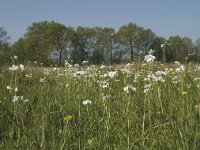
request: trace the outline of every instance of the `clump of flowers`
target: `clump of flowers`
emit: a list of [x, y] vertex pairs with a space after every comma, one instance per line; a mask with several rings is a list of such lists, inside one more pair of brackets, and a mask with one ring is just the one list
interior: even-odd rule
[[181, 94], [183, 95], [187, 95], [189, 93], [186, 91], [182, 91]]
[[20, 64], [21, 65], [14, 65], [14, 64], [10, 67], [9, 68], [10, 71], [15, 71], [19, 70], [24, 71], [25, 68], [24, 65]]
[[88, 61], [83, 61], [82, 64], [88, 64]]
[[92, 101], [88, 99], [84, 100], [82, 103], [83, 105], [87, 105], [92, 103]]
[[22, 96], [18, 96], [14, 95], [13, 98], [12, 102], [16, 102], [20, 100], [24, 102], [26, 102], [30, 101]]
[[97, 81], [97, 82], [101, 88], [108, 88], [109, 87], [109, 83], [106, 81]]
[[132, 86], [134, 85], [129, 84], [123, 88], [124, 90], [124, 92], [129, 93], [130, 91], [135, 92], [137, 91], [135, 87]]
[[111, 79], [112, 78], [117, 75], [117, 72], [115, 71], [110, 71], [109, 73], [108, 71], [108, 75]]
[[153, 53], [156, 51], [151, 49], [150, 48], [149, 54], [144, 57], [144, 60], [148, 63], [153, 63], [156, 57], [152, 55], [154, 54]]
[[71, 116], [73, 115], [66, 115], [64, 118], [65, 121], [71, 121], [73, 117]]

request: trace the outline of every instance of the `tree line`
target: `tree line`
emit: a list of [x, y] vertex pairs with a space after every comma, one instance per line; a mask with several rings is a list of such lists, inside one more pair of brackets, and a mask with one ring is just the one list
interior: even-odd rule
[[112, 28], [106, 27], [102, 28], [98, 27], [89, 28], [80, 26], [76, 28], [68, 27], [63, 24], [56, 22], [41, 21], [32, 23], [27, 29], [25, 35], [12, 45], [9, 45], [9, 37], [4, 29], [0, 27], [0, 64], [10, 63], [10, 57], [14, 55], [18, 56], [21, 63], [37, 61], [38, 63], [42, 63], [48, 66], [49, 65], [54, 63], [62, 66], [65, 60], [80, 64], [84, 61], [87, 61], [91, 64], [108, 64], [126, 62], [141, 61], [150, 49], [154, 49], [156, 58], [157, 61], [166, 62], [172, 62], [174, 61], [187, 62], [191, 61], [200, 62], [200, 39], [198, 39], [194, 45], [192, 41], [189, 37], [172, 36], [167, 39], [156, 35], [152, 30], [141, 27], [134, 23], [130, 23], [126, 25], [121, 26], [117, 32]]

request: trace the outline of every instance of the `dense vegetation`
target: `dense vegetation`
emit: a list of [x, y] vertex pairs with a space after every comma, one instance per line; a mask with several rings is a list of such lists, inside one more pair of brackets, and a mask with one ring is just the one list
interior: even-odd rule
[[95, 28], [79, 27], [75, 28], [71, 27], [66, 27], [65, 25], [55, 22], [42, 21], [40, 22], [34, 23], [28, 27], [24, 36], [10, 46], [8, 42], [8, 34], [0, 27], [0, 63], [2, 64], [9, 63], [9, 58], [15, 54], [18, 56], [21, 63], [25, 63], [37, 61], [38, 63], [42, 63], [47, 66], [54, 64], [63, 65], [65, 60], [70, 61], [71, 59], [75, 63], [81, 64], [83, 61], [87, 61], [91, 64], [108, 64], [124, 62], [136, 62], [142, 59], [147, 53], [148, 49], [154, 49], [157, 61], [168, 62], [178, 61], [183, 62], [195, 61], [200, 62], [200, 38], [194, 45], [189, 37], [172, 36], [167, 39], [158, 36], [150, 29], [145, 29], [133, 23], [121, 26], [117, 32], [112, 28], [104, 27], [106, 28], [94, 27]]
[[85, 149], [97, 150], [108, 149], [182, 149], [186, 150], [195, 149], [200, 149], [200, 103], [199, 99], [200, 83], [200, 66], [192, 64], [187, 65], [183, 65], [179, 63], [168, 65], [153, 64], [154, 57], [148, 54], [144, 59], [149, 63], [131, 63], [124, 65], [101, 66], [89, 65], [84, 61], [82, 66], [65, 63], [65, 67], [53, 68], [45, 68], [38, 66], [29, 66], [19, 65], [15, 63], [17, 57], [13, 56], [13, 65], [8, 68], [4, 68], [0, 73], [0, 149]]

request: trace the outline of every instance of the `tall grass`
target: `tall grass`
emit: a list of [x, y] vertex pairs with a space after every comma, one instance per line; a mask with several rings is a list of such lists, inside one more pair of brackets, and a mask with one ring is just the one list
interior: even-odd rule
[[[112, 66], [94, 66], [84, 65], [82, 66], [66, 64], [66, 67], [60, 68], [25, 67], [25, 69], [3, 69], [0, 74], [0, 149], [86, 149], [156, 149], [200, 149], [200, 101], [199, 97], [200, 87], [200, 66], [192, 64], [184, 66], [180, 64], [161, 65], [161, 64], [144, 64], [131, 64]], [[86, 99], [89, 103], [83, 103]]]

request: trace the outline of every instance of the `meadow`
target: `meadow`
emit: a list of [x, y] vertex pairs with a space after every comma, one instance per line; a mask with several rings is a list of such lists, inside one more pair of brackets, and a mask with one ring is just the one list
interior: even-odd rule
[[39, 64], [29, 65], [21, 65], [17, 63], [17, 57], [13, 57], [11, 65], [1, 69], [0, 77], [0, 149], [8, 150], [15, 149], [56, 149], [103, 150], [114, 149], [118, 150], [133, 149], [166, 149], [182, 149], [187, 150], [196, 149], [200, 149], [200, 101], [199, 97], [200, 91], [200, 65], [196, 64], [181, 64], [177, 62], [169, 64], [163, 64], [149, 61], [137, 63], [131, 63], [120, 65], [89, 65], [84, 61], [82, 65], [72, 64], [65, 62], [65, 67], [43, 67]]

